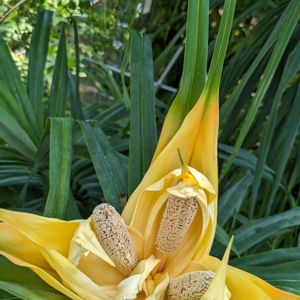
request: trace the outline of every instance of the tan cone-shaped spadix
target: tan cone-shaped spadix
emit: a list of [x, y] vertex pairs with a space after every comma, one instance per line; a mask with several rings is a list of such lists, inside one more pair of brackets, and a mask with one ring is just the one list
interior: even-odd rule
[[99, 242], [106, 252], [110, 257], [115, 264], [118, 270], [125, 275], [129, 274], [137, 264], [137, 255], [132, 241], [123, 220], [117, 212], [111, 205], [107, 204], [101, 204], [96, 207], [93, 212], [93, 222], [97, 238]]
[[197, 272], [191, 272], [170, 280], [169, 286], [167, 292], [167, 300], [199, 300], [205, 293], [208, 289], [215, 275], [215, 273], [208, 271], [199, 271]]
[[194, 197], [186, 198], [177, 197], [173, 195], [170, 195], [169, 198], [166, 209], [165, 209], [158, 234], [156, 242], [157, 248], [161, 253], [165, 254], [169, 254], [175, 252], [185, 236], [196, 215], [198, 207], [197, 201]]

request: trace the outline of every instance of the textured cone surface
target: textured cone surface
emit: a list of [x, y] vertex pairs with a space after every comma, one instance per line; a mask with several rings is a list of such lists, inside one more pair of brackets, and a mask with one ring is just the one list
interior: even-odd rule
[[108, 204], [100, 204], [94, 209], [92, 218], [97, 238], [99, 242], [106, 252], [110, 257], [115, 264], [118, 270], [125, 275], [129, 274], [137, 264], [137, 255], [132, 241], [130, 237], [127, 229], [125, 224], [120, 216], [114, 208]]
[[178, 248], [186, 233], [190, 226], [193, 221], [198, 209], [198, 204], [195, 198], [183, 198], [170, 195], [169, 198], [168, 203], [163, 215], [156, 241], [157, 248], [161, 253], [168, 254], [175, 252]]
[[176, 278], [171, 279], [169, 285], [167, 292], [167, 300], [199, 300], [205, 293], [208, 289], [214, 277], [215, 273], [208, 271], [200, 271], [188, 273]]

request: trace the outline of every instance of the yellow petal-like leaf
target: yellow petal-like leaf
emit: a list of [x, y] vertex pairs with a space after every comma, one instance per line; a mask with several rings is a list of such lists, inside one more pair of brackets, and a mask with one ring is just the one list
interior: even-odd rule
[[201, 300], [229, 300], [230, 298], [230, 292], [228, 292], [225, 281], [226, 281], [226, 274], [227, 268], [230, 252], [232, 246], [233, 238], [231, 238], [226, 250], [220, 266], [210, 286], [206, 292], [203, 296]]
[[15, 229], [9, 225], [4, 223], [0, 223], [0, 255], [4, 256], [8, 259], [15, 264], [20, 266], [29, 268], [39, 276], [46, 282], [51, 286], [72, 299], [77, 300], [83, 299], [78, 296], [69, 289], [64, 286], [61, 281], [58, 275], [51, 267], [42, 255], [38, 246], [33, 242], [25, 236]]
[[140, 292], [142, 291], [145, 281], [151, 272], [158, 266], [159, 262], [160, 261], [153, 256], [150, 256], [150, 257], [146, 259], [139, 262], [128, 278], [124, 279], [123, 281], [119, 283], [118, 288], [119, 292], [117, 297], [116, 299], [122, 300], [131, 299], [135, 299]]
[[43, 257], [40, 252], [38, 247], [31, 241], [23, 235], [21, 234], [15, 229], [9, 225], [4, 223], [0, 223], [0, 250], [11, 255], [20, 259], [30, 264], [35, 265], [44, 269], [50, 269], [49, 265]]
[[[212, 184], [215, 191], [217, 191], [217, 143], [218, 121], [218, 101], [212, 101], [205, 105], [205, 99], [200, 99], [194, 107], [186, 117], [182, 125], [177, 133], [161, 152], [153, 161], [140, 184], [131, 196], [124, 210], [122, 215], [126, 223], [129, 224], [132, 218], [136, 206], [143, 191], [149, 186], [155, 183], [167, 174], [180, 167], [177, 150], [179, 149], [186, 164], [196, 169], [204, 175]], [[202, 97], [206, 97], [204, 94]]]
[[74, 234], [72, 239], [70, 243], [70, 247], [68, 255], [68, 260], [77, 266], [82, 256], [90, 252], [97, 256], [104, 261], [114, 267], [116, 266], [113, 262], [103, 249], [98, 241], [94, 232], [91, 228], [89, 220], [83, 220], [80, 224]]
[[106, 262], [102, 260], [97, 256], [92, 253], [89, 253], [81, 257], [79, 264], [77, 266], [79, 270], [87, 276], [94, 282], [100, 286], [116, 285], [120, 282], [125, 279], [125, 276], [118, 271], [117, 269]]
[[213, 186], [204, 175], [192, 168], [188, 167], [186, 172], [181, 169], [177, 169], [171, 172], [144, 190], [135, 209], [133, 217], [129, 226], [141, 233], [145, 239], [144, 251], [143, 258], [147, 258], [156, 251], [156, 240], [165, 208], [167, 204], [168, 198], [171, 194], [178, 197], [187, 198], [192, 197], [196, 199], [199, 205], [199, 209], [178, 250], [171, 254], [169, 254], [165, 264], [165, 269], [171, 276], [175, 276], [179, 275], [193, 257], [200, 257], [209, 253], [213, 238], [215, 217], [214, 213], [216, 196]]
[[53, 249], [64, 255], [67, 255], [69, 250], [69, 244], [71, 239], [80, 222], [76, 221], [69, 221], [69, 222], [57, 219], [51, 218], [42, 217], [37, 215], [0, 209], [0, 220], [10, 225], [23, 234], [29, 239], [38, 244], [46, 248]]
[[62, 284], [60, 280], [54, 276], [53, 277], [54, 274], [34, 265], [28, 263], [3, 251], [0, 251], [0, 255], [3, 255], [13, 263], [17, 265], [31, 269], [34, 272], [43, 280], [52, 287], [67, 296], [71, 299], [76, 300], [86, 300], [86, 298], [82, 298], [69, 289], [63, 284]]
[[169, 282], [169, 277], [167, 273], [163, 274], [157, 278], [154, 279], [155, 288], [152, 294], [145, 299], [147, 300], [153, 300], [164, 299], [168, 286]]
[[71, 263], [61, 254], [54, 250], [41, 248], [41, 252], [45, 258], [52, 267], [60, 276], [64, 285], [72, 290], [82, 298], [86, 300], [108, 300], [113, 299], [116, 295], [117, 291], [113, 286], [109, 287], [101, 287], [94, 282], [86, 275], [82, 272], [75, 266]]
[[[254, 300], [300, 300], [300, 296], [293, 295], [287, 292], [277, 289], [279, 288], [274, 287], [263, 280], [251, 274], [237, 268], [232, 267], [228, 265], [226, 275], [226, 285], [229, 290], [231, 294], [230, 300]], [[216, 258], [211, 256], [207, 256], [200, 262], [192, 261], [185, 270], [185, 272], [190, 272], [202, 270], [209, 270], [215, 272], [219, 270], [221, 264], [220, 260]]]

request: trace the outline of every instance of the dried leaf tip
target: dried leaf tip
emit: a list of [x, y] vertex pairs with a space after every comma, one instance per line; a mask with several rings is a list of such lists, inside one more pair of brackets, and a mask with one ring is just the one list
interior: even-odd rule
[[170, 195], [168, 201], [167, 206], [164, 212], [157, 237], [156, 244], [158, 251], [166, 255], [175, 252], [184, 238], [197, 213], [198, 205], [197, 201], [195, 197], [185, 198]]
[[169, 285], [167, 292], [167, 300], [199, 300], [205, 293], [208, 289], [215, 275], [215, 273], [208, 271], [199, 271], [187, 273], [176, 278], [171, 279]]
[[96, 236], [99, 242], [103, 248], [110, 257], [116, 266], [119, 271], [125, 275], [127, 275], [133, 270], [137, 263], [137, 256], [135, 248], [127, 229], [127, 228], [122, 218], [112, 206], [108, 204], [100, 204], [94, 209], [92, 217], [95, 230]]

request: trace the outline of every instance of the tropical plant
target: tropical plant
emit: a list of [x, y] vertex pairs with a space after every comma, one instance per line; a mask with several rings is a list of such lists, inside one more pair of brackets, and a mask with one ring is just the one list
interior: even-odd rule
[[[169, 3], [162, 3], [166, 7], [172, 7], [171, 17], [155, 6], [150, 14], [142, 17], [131, 26], [152, 32], [154, 56], [153, 63], [149, 36], [132, 35], [131, 44], [124, 53], [122, 64], [118, 68], [86, 58], [84, 62], [87, 74], [100, 92], [100, 102], [90, 104], [79, 100], [86, 96], [79, 93], [78, 38], [75, 39], [76, 59], [75, 76], [68, 72], [64, 31], [61, 33], [51, 92], [44, 89], [43, 71], [47, 54], [51, 15], [50, 11], [41, 11], [31, 41], [26, 89], [3, 41], [0, 46], [1, 123], [0, 178], [1, 207], [38, 213], [55, 216], [69, 219], [89, 216], [94, 206], [105, 199], [120, 211], [123, 205], [122, 194], [131, 194], [147, 170], [156, 146], [156, 127], [160, 129], [177, 87], [184, 40], [184, 3], [181, 7], [178, 2], [173, 6]], [[300, 290], [299, 259], [299, 135], [299, 27], [300, 5], [298, 0], [283, 1], [238, 1], [233, 30], [220, 87], [220, 114], [219, 161], [220, 171], [218, 224], [216, 238], [212, 253], [221, 258], [231, 235], [235, 235], [230, 264], [255, 274], [283, 289], [296, 293]], [[182, 81], [172, 107], [184, 106], [176, 120], [179, 124], [198, 98], [205, 82], [206, 60], [210, 60], [222, 9], [222, 1], [210, 1], [211, 34], [203, 29], [208, 16], [202, 16], [197, 23], [188, 24], [187, 36]], [[18, 297], [31, 290], [34, 294], [40, 282], [33, 274], [2, 259], [1, 267], [24, 275], [33, 287], [23, 286], [20, 279]], [[1, 279], [3, 289], [13, 291], [17, 287], [11, 283], [10, 272], [6, 272]], [[128, 69], [130, 53], [132, 58], [130, 65], [130, 98], [129, 91]], [[201, 44], [208, 37], [209, 47]], [[116, 76], [111, 72], [116, 70], [121, 74]], [[57, 296], [50, 288], [47, 293]], [[159, 23], [168, 19], [166, 25]]]

